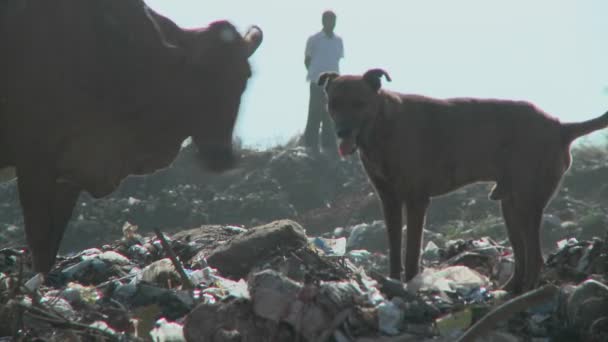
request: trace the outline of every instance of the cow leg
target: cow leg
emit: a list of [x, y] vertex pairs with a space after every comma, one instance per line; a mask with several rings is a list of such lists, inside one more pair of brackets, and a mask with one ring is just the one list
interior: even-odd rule
[[48, 272], [52, 268], [67, 224], [70, 218], [80, 191], [77, 187], [67, 183], [57, 183], [55, 179], [51, 174], [28, 168], [17, 167], [19, 195], [24, 217], [25, 228], [27, 241], [32, 254], [33, 264], [33, 269], [38, 272]]
[[407, 228], [406, 235], [405, 268], [405, 282], [410, 281], [419, 271], [419, 265], [423, 232], [426, 214], [430, 201], [428, 198], [423, 198], [419, 199], [406, 201]]

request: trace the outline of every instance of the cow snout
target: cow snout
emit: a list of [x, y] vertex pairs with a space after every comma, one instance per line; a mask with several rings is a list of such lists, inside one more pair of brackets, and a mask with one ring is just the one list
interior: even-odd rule
[[216, 172], [220, 172], [228, 170], [232, 168], [236, 165], [236, 157], [234, 152], [232, 146], [216, 145], [207, 145], [203, 146], [199, 146], [199, 156], [205, 168], [211, 171]]

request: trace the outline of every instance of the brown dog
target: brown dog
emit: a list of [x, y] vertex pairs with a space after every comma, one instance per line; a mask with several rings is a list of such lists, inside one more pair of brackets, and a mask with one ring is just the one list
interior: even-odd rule
[[578, 123], [562, 123], [528, 102], [463, 98], [443, 100], [414, 95], [406, 95], [381, 89], [381, 76], [391, 79], [383, 69], [371, 69], [361, 76], [326, 73], [320, 76], [318, 83], [324, 85], [328, 100], [328, 110], [335, 124], [341, 155], [350, 155], [358, 149], [364, 167], [381, 200], [389, 238], [390, 276], [399, 280], [402, 268], [401, 251], [403, 215], [407, 213], [407, 247], [405, 251], [405, 280], [409, 281], [418, 273], [422, 231], [430, 198], [448, 193], [467, 184], [483, 181], [497, 182], [489, 197], [501, 201], [501, 208], [515, 256], [515, 269], [512, 277], [504, 287], [514, 292], [529, 290], [536, 285], [543, 262], [539, 233], [543, 211], [571, 163], [570, 144], [576, 138], [608, 126], [608, 112], [598, 118]]

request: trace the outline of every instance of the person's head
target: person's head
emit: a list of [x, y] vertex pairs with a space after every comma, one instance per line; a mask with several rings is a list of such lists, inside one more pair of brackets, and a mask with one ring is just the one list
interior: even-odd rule
[[329, 10], [328, 10], [324, 12], [323, 11], [322, 17], [323, 31], [329, 34], [332, 34], [335, 27], [336, 21], [336, 15], [333, 11]]

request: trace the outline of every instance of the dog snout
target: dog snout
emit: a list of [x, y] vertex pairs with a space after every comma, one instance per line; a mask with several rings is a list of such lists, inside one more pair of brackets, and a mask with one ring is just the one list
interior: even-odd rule
[[349, 137], [351, 134], [351, 130], [347, 128], [339, 128], [341, 129], [337, 129], [336, 133], [338, 138], [342, 138], [341, 139]]

